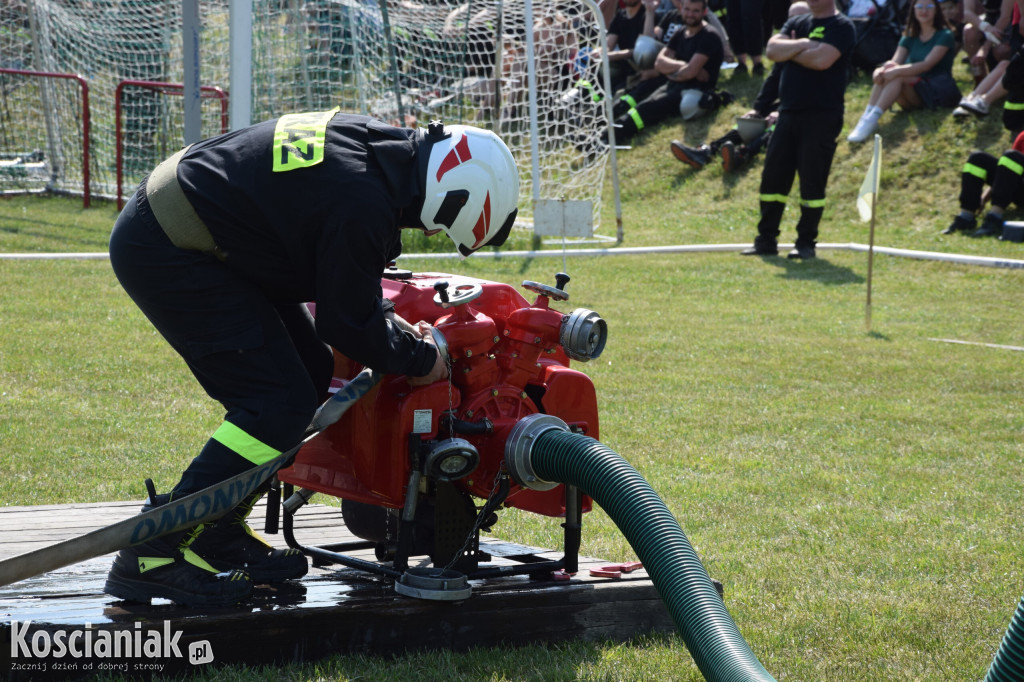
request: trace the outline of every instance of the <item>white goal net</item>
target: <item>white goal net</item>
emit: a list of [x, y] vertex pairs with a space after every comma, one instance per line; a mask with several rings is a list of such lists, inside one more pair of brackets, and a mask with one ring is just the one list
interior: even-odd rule
[[[333, 108], [369, 114], [398, 125], [425, 125], [431, 118], [491, 128], [509, 144], [521, 170], [521, 215], [529, 216], [534, 198], [592, 201], [594, 225], [598, 226], [609, 150], [602, 140], [608, 124], [600, 72], [586, 56], [599, 43], [601, 19], [587, 0], [541, 0], [533, 3], [532, 47], [523, 0], [472, 0], [463, 3], [378, 0], [252, 0], [252, 92], [230, 93], [230, 16], [228, 0], [200, 0], [200, 62], [202, 137], [218, 134], [225, 124], [219, 92], [250, 97], [253, 122], [292, 112]], [[0, 190], [30, 189], [41, 183], [54, 190], [82, 192], [84, 99], [77, 81], [13, 73], [17, 71], [78, 75], [87, 83], [90, 115], [89, 174], [94, 195], [118, 195], [118, 166], [122, 173], [120, 192], [127, 196], [152, 167], [183, 144], [181, 0], [4, 0], [0, 15]], [[531, 48], [535, 101], [528, 99]]]

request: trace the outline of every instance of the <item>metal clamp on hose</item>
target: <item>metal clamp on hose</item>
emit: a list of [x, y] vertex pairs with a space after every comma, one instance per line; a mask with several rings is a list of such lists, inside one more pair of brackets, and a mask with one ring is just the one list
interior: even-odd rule
[[569, 431], [568, 424], [555, 416], [543, 414], [533, 414], [525, 417], [516, 423], [510, 433], [505, 446], [505, 464], [516, 483], [523, 487], [538, 491], [546, 491], [557, 487], [560, 483], [542, 480], [535, 472], [531, 462], [532, 448], [537, 438], [547, 431], [554, 430]]

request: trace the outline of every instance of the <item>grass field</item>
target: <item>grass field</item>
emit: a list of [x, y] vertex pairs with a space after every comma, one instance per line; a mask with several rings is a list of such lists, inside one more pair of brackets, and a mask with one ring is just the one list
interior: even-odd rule
[[[742, 258], [733, 253], [568, 259], [570, 304], [597, 310], [608, 320], [611, 338], [602, 358], [582, 367], [598, 386], [602, 441], [634, 464], [666, 501], [714, 577], [725, 583], [727, 607], [766, 668], [781, 681], [977, 680], [983, 678], [1024, 588], [1024, 532], [1019, 519], [1024, 438], [1024, 352], [983, 346], [940, 343], [941, 338], [1024, 348], [1021, 308], [1024, 272], [876, 256], [872, 333], [865, 331], [866, 255], [822, 250], [815, 262]], [[117, 285], [105, 261], [0, 261], [0, 499], [6, 505], [141, 499], [145, 476], [167, 488], [222, 417]], [[700, 675], [678, 637], [638, 637], [635, 641], [413, 654], [398, 658], [336, 657], [319, 663], [259, 671], [231, 668], [209, 673], [207, 679], [374, 680], [700, 680]], [[938, 112], [886, 115], [880, 128], [886, 144], [876, 243], [904, 248], [1024, 259], [1024, 245], [938, 234], [955, 213], [959, 168], [974, 145], [997, 151], [1008, 143], [997, 116], [958, 123]], [[620, 157], [626, 246], [748, 242], [753, 236], [760, 160], [744, 174], [726, 176], [716, 164], [695, 173], [670, 157], [667, 143], [685, 130], [674, 122], [643, 136]], [[0, 251], [102, 251], [115, 213], [109, 206], [83, 211], [72, 200], [29, 198], [0, 201]], [[853, 203], [871, 152], [841, 140], [836, 154], [821, 241], [867, 243], [867, 227], [858, 221]], [[414, 270], [451, 271], [516, 284], [525, 279], [551, 282], [561, 258], [467, 260], [407, 261]], [[632, 549], [598, 509], [584, 520], [583, 552], [615, 561], [632, 557]], [[520, 542], [556, 547], [560, 530], [552, 521], [507, 511], [494, 529], [499, 536]], [[743, 107], [738, 104], [684, 131], [690, 141], [722, 133]], [[868, 86], [862, 78], [847, 91], [848, 128], [862, 111]], [[756, 92], [756, 80], [724, 83], [744, 103]], [[782, 240], [793, 239], [793, 210], [784, 223]], [[529, 235], [517, 235], [513, 249], [530, 246]]]

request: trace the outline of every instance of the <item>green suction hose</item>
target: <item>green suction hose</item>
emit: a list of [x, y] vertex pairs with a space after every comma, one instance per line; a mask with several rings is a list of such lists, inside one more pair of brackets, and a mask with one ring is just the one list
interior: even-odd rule
[[985, 678], [985, 682], [1014, 682], [1024, 679], [1024, 597], [1022, 597], [989, 670]]
[[619, 455], [594, 439], [569, 432], [563, 421], [549, 415], [531, 415], [517, 424], [506, 444], [506, 461], [512, 474], [521, 485], [540, 490], [562, 483], [573, 485], [593, 498], [619, 527], [645, 567], [703, 676], [711, 682], [725, 681], [748, 682], [774, 679], [764, 668], [738, 630], [695, 551], [668, 508], [643, 477]]

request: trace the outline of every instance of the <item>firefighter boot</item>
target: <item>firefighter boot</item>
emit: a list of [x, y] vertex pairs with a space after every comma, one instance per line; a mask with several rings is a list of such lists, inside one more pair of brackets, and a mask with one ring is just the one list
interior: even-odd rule
[[265, 488], [253, 493], [238, 506], [223, 517], [209, 526], [205, 532], [198, 537], [192, 548], [198, 555], [221, 570], [243, 569], [251, 578], [254, 584], [265, 584], [300, 578], [308, 572], [307, 558], [297, 549], [276, 549], [269, 545], [247, 524], [246, 520], [256, 503], [265, 494]]
[[121, 550], [114, 560], [104, 588], [105, 592], [118, 598], [131, 601], [148, 602], [154, 597], [167, 599], [181, 605], [197, 607], [232, 605], [250, 596], [254, 584], [243, 571], [219, 572], [198, 556], [190, 547], [207, 529], [201, 524], [193, 528]]

